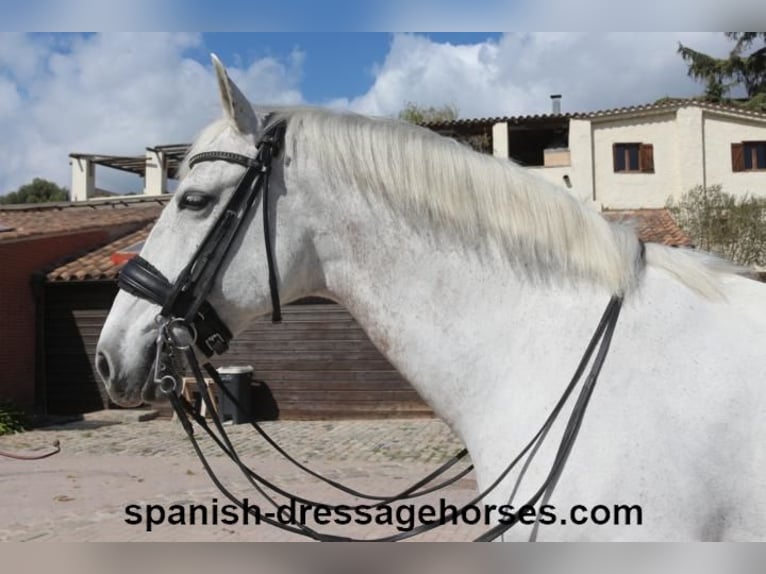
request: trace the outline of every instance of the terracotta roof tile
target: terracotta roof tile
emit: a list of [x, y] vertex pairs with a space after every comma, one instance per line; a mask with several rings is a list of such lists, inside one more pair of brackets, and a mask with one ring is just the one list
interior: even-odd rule
[[58, 267], [46, 274], [46, 281], [60, 281], [115, 280], [124, 263], [129, 259], [125, 258], [117, 264], [114, 254], [129, 248], [133, 245], [146, 239], [154, 225], [154, 221], [140, 229], [72, 261]]
[[636, 210], [612, 210], [603, 212], [604, 217], [613, 222], [625, 222], [633, 225], [640, 238], [644, 241], [664, 244], [671, 246], [693, 246], [691, 239], [679, 228], [668, 209], [638, 209]]
[[0, 230], [0, 243], [18, 240], [31, 237], [63, 234], [94, 229], [111, 229], [115, 226], [129, 224], [138, 224], [155, 220], [169, 199], [169, 195], [159, 197], [136, 197], [69, 203], [32, 204], [13, 206], [0, 206]]

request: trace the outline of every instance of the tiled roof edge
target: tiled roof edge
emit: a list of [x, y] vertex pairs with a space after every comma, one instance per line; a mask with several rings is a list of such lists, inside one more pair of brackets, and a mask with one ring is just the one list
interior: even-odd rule
[[584, 112], [578, 112], [555, 114], [541, 114], [476, 118], [462, 118], [445, 122], [425, 122], [419, 125], [432, 129], [488, 124], [502, 122], [517, 123], [531, 121], [581, 119], [592, 119], [640, 113], [648, 113], [674, 111], [683, 107], [694, 106], [714, 111], [731, 112], [760, 119], [766, 119], [766, 112], [754, 110], [731, 104], [720, 104], [692, 99], [680, 99], [667, 102], [629, 106]]
[[11, 212], [26, 211], [36, 211], [61, 210], [74, 208], [93, 207], [92, 208], [126, 206], [144, 203], [155, 203], [162, 204], [166, 203], [172, 199], [172, 195], [168, 194], [159, 196], [124, 196], [117, 198], [112, 197], [108, 198], [96, 198], [85, 201], [71, 202], [54, 202], [42, 203], [20, 204], [0, 205], [0, 212], [5, 211]]

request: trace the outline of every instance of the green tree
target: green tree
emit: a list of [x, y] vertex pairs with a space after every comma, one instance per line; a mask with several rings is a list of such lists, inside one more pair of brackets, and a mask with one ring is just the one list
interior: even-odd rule
[[53, 182], [40, 178], [35, 178], [32, 182], [22, 186], [16, 191], [9, 193], [4, 196], [0, 196], [0, 204], [15, 204], [38, 203], [68, 201], [69, 197], [69, 193], [68, 189], [57, 185]]
[[[458, 119], [459, 115], [457, 107], [450, 104], [439, 107], [419, 105], [408, 101], [398, 115], [398, 119], [421, 125], [438, 124], [447, 123]], [[491, 129], [481, 127], [470, 132], [450, 133], [439, 132], [449, 136], [481, 153], [492, 153]]]
[[454, 105], [448, 104], [440, 107], [428, 106], [421, 106], [412, 102], [407, 102], [402, 110], [398, 113], [398, 118], [402, 120], [417, 124], [440, 123], [456, 120], [458, 117], [458, 110]]
[[753, 265], [766, 266], [766, 198], [757, 198], [752, 196], [738, 197], [723, 192], [720, 184], [707, 187], [698, 186], [684, 194], [677, 203], [669, 198], [667, 206], [680, 226], [690, 237], [700, 249], [719, 254], [739, 264], [747, 266]]
[[727, 102], [727, 95], [732, 87], [741, 85], [746, 90], [748, 101], [745, 106], [761, 110], [766, 104], [766, 32], [726, 32], [726, 36], [736, 43], [727, 58], [716, 58], [679, 43], [678, 52], [687, 64], [689, 76], [705, 84], [705, 98], [714, 102]]

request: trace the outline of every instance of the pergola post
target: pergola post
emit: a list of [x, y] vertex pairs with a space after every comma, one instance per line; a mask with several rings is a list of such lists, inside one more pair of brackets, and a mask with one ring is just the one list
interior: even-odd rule
[[71, 175], [71, 185], [70, 200], [74, 202], [82, 201], [86, 201], [94, 195], [95, 187], [95, 165], [87, 158], [70, 155]]
[[146, 166], [144, 186], [144, 195], [151, 195], [149, 196], [161, 195], [167, 192], [167, 174], [165, 154], [161, 151], [154, 148], [147, 148], [146, 153]]
[[493, 155], [496, 157], [509, 158], [509, 139], [508, 122], [498, 122], [492, 125], [492, 141]]

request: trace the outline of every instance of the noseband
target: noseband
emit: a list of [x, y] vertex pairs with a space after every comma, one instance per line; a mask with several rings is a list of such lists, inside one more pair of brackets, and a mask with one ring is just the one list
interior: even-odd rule
[[207, 299], [217, 275], [248, 213], [263, 191], [262, 207], [264, 220], [264, 231], [274, 323], [281, 321], [281, 311], [272, 251], [268, 203], [269, 176], [273, 160], [279, 153], [285, 130], [284, 122], [279, 122], [268, 128], [257, 145], [257, 152], [254, 158], [234, 153], [219, 151], [203, 152], [189, 158], [189, 168], [203, 162], [223, 161], [244, 166], [246, 171], [223, 211], [209, 231], [189, 263], [172, 284], [163, 274], [144, 258], [137, 256], [127, 263], [118, 277], [119, 288], [135, 296], [149, 301], [161, 307], [157, 320], [164, 339], [178, 349], [196, 345], [206, 357], [226, 353], [232, 333]]

